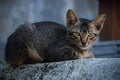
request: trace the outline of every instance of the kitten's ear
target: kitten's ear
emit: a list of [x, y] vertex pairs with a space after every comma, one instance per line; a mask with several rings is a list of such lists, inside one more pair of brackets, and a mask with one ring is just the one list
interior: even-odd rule
[[73, 10], [69, 9], [67, 12], [66, 17], [66, 22], [67, 26], [69, 26], [78, 22], [80, 22], [78, 16], [76, 14]]
[[94, 24], [96, 28], [99, 32], [103, 27], [103, 25], [106, 19], [106, 14], [102, 14], [98, 16], [92, 21], [93, 26]]

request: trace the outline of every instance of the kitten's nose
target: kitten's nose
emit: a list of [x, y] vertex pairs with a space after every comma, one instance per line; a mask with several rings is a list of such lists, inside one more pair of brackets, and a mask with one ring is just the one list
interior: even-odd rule
[[86, 42], [82, 42], [82, 45], [85, 46], [86, 44]]

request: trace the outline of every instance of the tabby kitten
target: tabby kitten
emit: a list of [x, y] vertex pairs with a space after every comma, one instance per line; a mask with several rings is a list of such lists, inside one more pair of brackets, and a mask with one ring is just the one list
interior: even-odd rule
[[99, 34], [103, 27], [103, 26], [106, 16], [107, 15], [103, 14], [97, 17], [93, 20], [92, 21], [85, 19], [79, 19], [78, 17], [73, 10], [69, 9], [66, 16], [66, 21], [67, 27], [64, 26], [60, 24], [53, 22], [39, 22], [31, 24], [26, 24], [20, 25], [20, 27], [16, 29], [16, 30], [8, 39], [5, 49], [5, 55], [7, 63], [11, 65], [11, 66], [15, 68], [24, 64], [38, 63], [47, 62], [59, 61], [75, 59], [89, 58], [93, 58], [94, 56], [92, 52], [92, 45], [96, 38]]

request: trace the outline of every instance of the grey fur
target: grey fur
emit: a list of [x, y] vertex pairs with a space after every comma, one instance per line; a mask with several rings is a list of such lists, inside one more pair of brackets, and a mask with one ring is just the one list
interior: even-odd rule
[[[80, 34], [80, 28], [83, 32], [84, 34], [88, 34], [90, 33], [86, 33], [85, 29], [89, 29], [92, 27], [93, 30], [96, 30], [96, 27], [90, 24], [89, 20], [86, 20], [88, 21], [82, 19], [79, 21], [76, 15], [72, 10], [68, 10], [67, 15], [68, 19], [67, 22], [68, 24], [67, 28], [64, 26], [60, 24], [53, 22], [39, 22], [31, 24], [30, 23], [24, 24], [19, 26], [16, 30], [8, 39], [5, 49], [5, 55], [7, 63], [11, 65], [11, 66], [15, 68], [24, 64], [28, 64], [44, 62], [49, 62], [58, 61], [75, 59], [86, 58], [93, 58], [94, 56], [92, 53], [92, 43], [88, 45], [90, 45], [91, 46], [85, 49], [82, 49], [80, 45], [81, 44], [81, 40], [84, 36], [82, 37], [78, 34]], [[84, 23], [85, 25], [84, 25], [81, 26], [81, 21], [83, 25]], [[83, 26], [83, 30], [82, 30], [82, 26]], [[104, 20], [104, 17], [103, 19], [100, 20]], [[93, 40], [90, 41], [94, 42]], [[91, 35], [92, 37], [93, 37], [93, 35]], [[94, 36], [94, 37], [96, 38], [96, 36]], [[84, 45], [81, 46], [84, 47]], [[100, 18], [96, 19], [97, 20]], [[72, 15], [74, 16], [71, 16]], [[72, 18], [73, 17], [75, 18]], [[86, 28], [85, 27], [86, 25]]]

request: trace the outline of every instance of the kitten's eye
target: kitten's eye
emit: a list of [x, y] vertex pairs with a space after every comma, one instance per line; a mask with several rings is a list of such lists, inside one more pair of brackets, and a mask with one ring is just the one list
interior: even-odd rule
[[93, 33], [90, 33], [89, 36], [90, 37], [94, 37], [97, 36]]
[[79, 32], [73, 32], [69, 33], [70, 38], [74, 40], [81, 38], [80, 37], [80, 36]]
[[93, 33], [90, 33], [88, 37], [91, 39], [95, 38], [97, 35]]
[[81, 35], [80, 34], [79, 32], [75, 32], [74, 31], [73, 36], [77, 37]]

